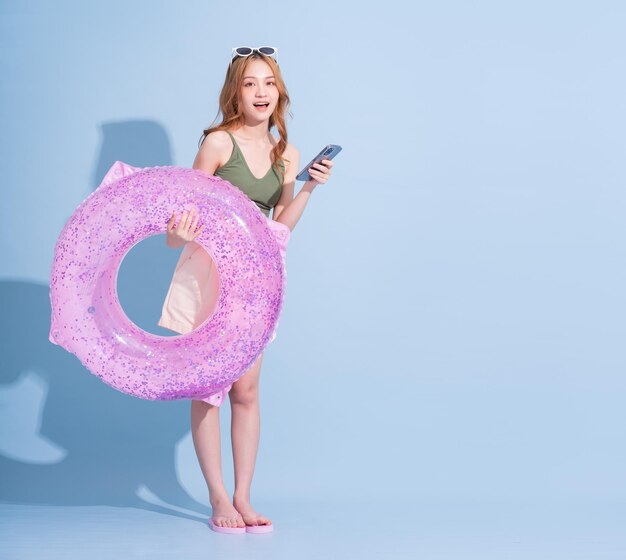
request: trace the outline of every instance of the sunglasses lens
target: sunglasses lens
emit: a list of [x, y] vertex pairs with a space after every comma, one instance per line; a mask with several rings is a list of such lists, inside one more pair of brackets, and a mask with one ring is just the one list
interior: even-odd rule
[[247, 47], [238, 47], [235, 51], [237, 55], [242, 56], [247, 56], [251, 54], [253, 52], [251, 48]]
[[262, 54], [270, 56], [275, 54], [276, 50], [275, 48], [271, 47], [261, 47], [257, 50]]

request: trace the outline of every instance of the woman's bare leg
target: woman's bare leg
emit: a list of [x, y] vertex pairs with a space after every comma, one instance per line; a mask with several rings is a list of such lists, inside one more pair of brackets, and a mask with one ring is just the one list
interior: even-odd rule
[[224, 527], [244, 527], [244, 521], [231, 502], [223, 482], [221, 462], [221, 450], [219, 412], [219, 408], [199, 400], [192, 400], [191, 407], [191, 416], [192, 436], [198, 460], [209, 490], [209, 497], [212, 508], [213, 521], [216, 525]]
[[235, 490], [233, 498], [233, 505], [242, 516], [247, 525], [271, 525], [271, 520], [258, 514], [252, 507], [250, 503], [250, 490], [257, 454], [260, 432], [259, 379], [263, 353], [255, 362], [245, 374], [234, 383], [229, 393], [231, 405], [231, 434], [235, 475]]

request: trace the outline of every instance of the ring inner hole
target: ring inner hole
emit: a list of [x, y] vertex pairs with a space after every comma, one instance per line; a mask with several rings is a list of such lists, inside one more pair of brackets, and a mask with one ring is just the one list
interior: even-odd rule
[[[215, 310], [219, 293], [219, 275], [212, 259], [202, 246], [196, 244], [187, 251], [188, 256], [193, 251], [193, 264], [179, 261], [184, 248], [174, 249], [167, 247], [165, 233], [146, 238], [130, 249], [121, 262], [117, 277], [117, 291], [120, 304], [128, 319], [138, 327], [146, 332], [161, 336], [178, 336], [182, 334], [158, 324], [161, 321], [172, 326], [177, 326], [171, 322], [181, 319], [194, 322], [196, 327], [200, 326]], [[177, 265], [176, 281], [169, 296], [168, 291], [173, 281]], [[190, 317], [190, 308], [195, 309], [194, 317]], [[188, 282], [190, 273], [194, 275], [194, 281]], [[163, 308], [167, 298], [167, 307]]]

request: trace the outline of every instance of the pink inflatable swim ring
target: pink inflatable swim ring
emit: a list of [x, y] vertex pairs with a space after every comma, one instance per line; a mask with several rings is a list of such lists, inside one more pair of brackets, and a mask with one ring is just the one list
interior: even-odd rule
[[[50, 281], [51, 317], [50, 341], [75, 354], [87, 369], [117, 390], [143, 399], [168, 400], [201, 398], [224, 389], [247, 371], [270, 341], [281, 312], [286, 285], [284, 258], [276, 238], [259, 209], [243, 192], [226, 181], [198, 170], [169, 166], [138, 169], [117, 161], [97, 189], [77, 208], [64, 227], [56, 244]], [[150, 236], [164, 233], [172, 212], [180, 212], [196, 207], [204, 228], [196, 240], [212, 258], [219, 276], [219, 294], [213, 313], [194, 331], [178, 336], [165, 337], [145, 332], [129, 320], [121, 307], [117, 294], [117, 274], [123, 258], [133, 246]]]

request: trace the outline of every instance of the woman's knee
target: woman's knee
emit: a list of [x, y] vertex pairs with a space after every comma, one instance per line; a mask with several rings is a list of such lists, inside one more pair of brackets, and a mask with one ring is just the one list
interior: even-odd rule
[[258, 403], [258, 392], [260, 373], [263, 355], [262, 353], [245, 374], [233, 383], [232, 387], [229, 393], [231, 404], [237, 404], [252, 405]]
[[258, 401], [258, 381], [241, 378], [235, 382], [229, 392], [229, 396], [231, 404], [239, 404], [249, 406], [256, 404]]
[[258, 371], [248, 371], [247, 373], [234, 382], [232, 387], [228, 393], [231, 404], [241, 404], [250, 406], [258, 402], [259, 398], [259, 378]]

